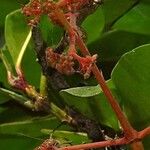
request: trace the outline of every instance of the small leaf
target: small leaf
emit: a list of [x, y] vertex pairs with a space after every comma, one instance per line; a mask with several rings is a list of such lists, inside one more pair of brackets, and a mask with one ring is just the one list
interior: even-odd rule
[[[7, 80], [7, 73], [4, 65], [0, 62], [0, 87], [3, 86], [4, 86], [8, 85]], [[9, 99], [9, 97], [4, 94], [0, 91], [0, 104], [7, 102]]]
[[11, 135], [7, 134], [7, 135], [0, 134], [0, 141], [1, 149], [3, 150], [7, 150], [11, 148], [11, 150], [33, 150], [36, 146], [40, 144], [43, 137], [36, 138], [32, 137], [34, 138], [30, 137], [21, 135]]

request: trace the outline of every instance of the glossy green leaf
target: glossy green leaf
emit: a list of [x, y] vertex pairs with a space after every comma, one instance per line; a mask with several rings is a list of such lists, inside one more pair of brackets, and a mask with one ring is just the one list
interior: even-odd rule
[[126, 110], [130, 120], [133, 124], [142, 129], [144, 126], [149, 125], [150, 121], [149, 122], [150, 116], [149, 109], [150, 105], [149, 96], [150, 98], [150, 93], [149, 91], [150, 87], [149, 83], [150, 79], [149, 73], [150, 69], [150, 58], [149, 60], [150, 54], [150, 44], [146, 44], [148, 45], [141, 46], [126, 54], [122, 57], [113, 71], [112, 75], [112, 79], [123, 101], [125, 109]]
[[45, 128], [52, 129], [53, 129], [59, 125], [60, 123], [56, 118], [52, 118], [49, 116], [50, 117], [36, 118], [20, 122], [15, 122], [3, 124], [0, 125], [0, 144], [2, 149], [3, 147], [3, 150], [7, 150], [9, 143], [9, 149], [11, 146], [11, 149], [22, 149], [26, 150], [27, 149], [31, 150], [41, 143], [44, 139], [45, 138], [49, 138], [49, 136], [44, 136], [46, 135], [41, 132], [41, 129]]
[[[14, 64], [16, 64], [23, 45], [24, 45], [26, 39], [30, 31], [30, 29], [27, 25], [27, 23], [23, 14], [21, 14], [20, 10], [17, 10], [7, 15], [5, 25], [5, 33], [6, 45], [12, 57]], [[23, 57], [22, 63], [22, 67], [26, 78], [29, 82], [29, 83], [35, 85], [37, 88], [39, 85], [41, 73], [41, 70], [39, 65], [36, 61], [36, 57], [34, 51], [34, 47], [32, 43], [30, 42], [27, 48]]]
[[150, 99], [149, 101], [150, 95], [150, 91], [149, 93], [150, 87], [150, 83], [149, 85], [150, 77], [150, 44], [148, 44], [139, 47], [125, 54], [120, 60], [115, 68], [112, 73], [112, 79], [122, 100], [122, 102], [124, 106], [124, 110], [129, 119], [132, 124], [136, 129], [141, 130], [150, 125], [150, 115], [149, 111], [150, 107]]
[[150, 29], [149, 31], [150, 23], [150, 4], [140, 3], [138, 5], [133, 8], [121, 18], [114, 24], [113, 29], [115, 29], [127, 31], [131, 32], [144, 34], [149, 35], [150, 35]]
[[0, 90], [0, 104], [2, 104], [10, 100], [10, 97], [5, 94]]
[[8, 48], [13, 59], [13, 60], [15, 64], [17, 60], [23, 45], [29, 33], [30, 29], [28, 26], [24, 16], [23, 15], [20, 10], [17, 10], [7, 15], [5, 23], [5, 35], [6, 45]]
[[[101, 89], [98, 84], [98, 86], [89, 86], [73, 88], [61, 91], [60, 94], [64, 99], [65, 102], [69, 105], [76, 108], [82, 112], [85, 115], [100, 122], [101, 123], [111, 127], [117, 130], [118, 130], [118, 121], [106, 98], [103, 93]], [[115, 91], [115, 87], [114, 87], [112, 82], [109, 82], [108, 84], [112, 91]]]

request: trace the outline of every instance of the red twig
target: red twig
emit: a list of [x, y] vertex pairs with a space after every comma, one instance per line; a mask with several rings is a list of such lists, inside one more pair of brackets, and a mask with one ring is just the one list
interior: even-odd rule
[[[93, 67], [92, 71], [101, 87], [104, 93], [112, 107], [117, 116], [124, 131], [126, 135], [126, 137], [132, 139], [136, 137], [137, 135], [137, 133], [132, 127], [123, 113], [117, 101], [113, 96], [111, 91], [110, 90], [107, 86], [102, 74], [101, 70], [99, 70], [95, 63], [93, 66]], [[74, 30], [70, 24], [65, 17], [65, 15], [58, 9], [56, 9], [55, 12], [57, 16], [57, 17], [61, 22], [65, 28], [69, 33], [73, 31], [74, 33]], [[87, 48], [79, 34], [77, 32], [77, 42], [78, 46], [83, 54], [84, 56], [90, 55], [90, 54]]]
[[150, 135], [150, 126], [146, 128], [140, 132], [139, 133], [138, 135], [139, 139], [142, 139], [146, 136]]
[[138, 131], [138, 135], [136, 139], [133, 140], [135, 141], [131, 141], [125, 137], [114, 140], [110, 140], [106, 141], [97, 142], [85, 144], [83, 144], [71, 146], [59, 148], [59, 150], [78, 150], [83, 149], [98, 148], [106, 147], [111, 146], [120, 145], [124, 145], [132, 143], [131, 145], [133, 146], [130, 146], [134, 149], [138, 150], [142, 150], [140, 149], [144, 147], [143, 146], [140, 140], [144, 138], [146, 136], [150, 135], [150, 127], [147, 128], [139, 132]]
[[[92, 66], [91, 64], [92, 71], [96, 78], [103, 91], [116, 115], [123, 129], [124, 133], [124, 137], [119, 139], [107, 141], [98, 142], [94, 143], [84, 144], [66, 147], [64, 148], [60, 148], [60, 150], [71, 150], [97, 148], [109, 146], [126, 144], [130, 144], [132, 149], [135, 150], [142, 150], [144, 149], [141, 141], [140, 140], [146, 136], [150, 134], [150, 127], [147, 128], [140, 132], [137, 132], [131, 125], [121, 109], [117, 101], [108, 87], [103, 76], [102, 71], [98, 69], [97, 65], [94, 62], [96, 61], [92, 61]], [[70, 16], [70, 21], [67, 19], [61, 8], [65, 7], [69, 9], [67, 10], [74, 9], [74, 7], [71, 7], [74, 3], [75, 4], [79, 3], [77, 1], [67, 0], [60, 0], [59, 2], [55, 3], [54, 3], [50, 1], [50, 6], [52, 13], [48, 14], [53, 21], [57, 21], [65, 28], [68, 33], [70, 37], [70, 45], [69, 49], [71, 52], [76, 50], [75, 49], [76, 44], [80, 49], [82, 53], [85, 57], [89, 57], [91, 56], [89, 51], [86, 46], [76, 26], [76, 19], [75, 14], [67, 14], [72, 16]], [[86, 1], [78, 0], [80, 4], [80, 2], [82, 2], [81, 4]], [[77, 9], [81, 5], [78, 4], [78, 7], [75, 7]], [[54, 15], [55, 18], [51, 17]], [[66, 3], [67, 7], [65, 5]]]
[[109, 147], [107, 146], [122, 145], [127, 144], [127, 140], [124, 138], [119, 138], [121, 139], [113, 140], [98, 142], [90, 143], [86, 144], [82, 144], [78, 145], [70, 146], [62, 148], [59, 148], [59, 150], [76, 150], [85, 149], [96, 148]]

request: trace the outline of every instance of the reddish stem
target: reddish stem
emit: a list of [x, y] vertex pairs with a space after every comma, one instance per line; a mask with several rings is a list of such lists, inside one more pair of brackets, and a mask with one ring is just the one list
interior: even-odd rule
[[131, 148], [137, 150], [142, 150], [144, 149], [142, 144], [140, 140], [141, 139], [148, 135], [150, 135], [150, 127], [147, 128], [139, 132], [138, 133], [138, 138], [132, 143], [132, 141], [131, 141], [125, 137], [114, 140], [105, 141], [97, 142], [92, 143], [84, 144], [69, 146], [61, 148], [58, 149], [60, 150], [77, 150], [86, 149], [99, 148], [118, 145], [123, 145], [130, 144], [131, 142]]
[[150, 126], [146, 128], [140, 132], [139, 131], [138, 138], [141, 139], [142, 139], [146, 136], [150, 135]]
[[[117, 101], [114, 97], [112, 93], [108, 87], [106, 83], [101, 70], [100, 71], [95, 63], [93, 66], [93, 67], [92, 71], [96, 78], [104, 93], [112, 107], [118, 118], [118, 120], [119, 120], [122, 127], [126, 135], [124, 135], [128, 138], [131, 138], [132, 140], [132, 138], [137, 136], [137, 133], [132, 127], [123, 113]], [[90, 55], [90, 54], [86, 46], [80, 36], [78, 36], [77, 41], [77, 43], [82, 53], [86, 56], [86, 55]]]
[[[139, 146], [139, 150], [143, 150], [143, 146], [141, 142], [135, 142], [135, 139], [138, 139], [138, 132], [135, 130], [133, 128], [124, 114], [121, 109], [117, 101], [108, 87], [106, 83], [101, 70], [100, 71], [96, 65], [97, 64], [93, 64], [93, 68], [92, 71], [96, 78], [104, 93], [113, 109], [116, 114], [121, 125], [124, 131], [125, 135], [125, 137], [114, 141], [106, 141], [98, 143], [94, 143], [83, 145], [81, 145], [77, 148], [75, 149], [88, 149], [90, 148], [89, 145], [96, 146], [91, 148], [102, 147], [107, 146], [113, 144], [117, 145], [122, 143], [126, 144], [125, 143], [133, 141], [133, 142], [131, 145], [132, 149], [135, 150], [136, 150], [137, 145]], [[81, 51], [84, 56], [90, 55], [90, 54], [78, 31], [75, 31], [75, 30], [67, 20], [65, 17], [65, 16], [61, 10], [56, 6], [54, 12], [66, 30], [70, 33], [76, 32], [76, 39], [77, 44]], [[73, 145], [72, 148], [70, 146], [69, 150], [71, 150], [73, 149]]]
[[59, 150], [77, 150], [84, 149], [99, 148], [106, 147], [110, 146], [121, 145], [127, 144], [127, 142], [126, 138], [119, 138], [121, 139], [113, 140], [105, 141], [90, 143], [86, 144], [82, 144], [78, 145], [70, 146], [62, 148], [59, 148]]

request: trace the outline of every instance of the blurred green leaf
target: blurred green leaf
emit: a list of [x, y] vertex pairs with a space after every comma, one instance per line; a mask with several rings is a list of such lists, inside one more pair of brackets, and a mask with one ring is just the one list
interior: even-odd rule
[[[51, 130], [50, 129], [52, 130], [58, 127], [58, 126], [62, 123], [55, 118], [55, 117], [48, 116], [46, 117], [37, 117], [32, 119], [24, 120], [26, 121], [17, 122], [5, 123], [0, 125], [0, 139], [1, 149], [3, 146], [3, 150], [7, 150], [8, 146], [7, 148], [8, 143], [12, 150], [13, 149], [18, 148], [23, 149], [27, 148], [28, 149], [32, 149], [36, 147], [41, 144], [44, 139], [50, 137], [50, 134], [46, 133], [49, 135], [45, 136], [45, 134], [40, 131], [44, 128]], [[71, 129], [67, 127], [69, 126], [64, 125], [60, 127], [59, 126], [59, 130], [69, 130]], [[19, 142], [21, 143], [18, 143]]]
[[85, 31], [87, 35], [87, 42], [88, 44], [94, 41], [98, 38], [99, 38], [104, 27], [105, 22], [103, 13], [101, 7], [99, 7], [95, 12], [87, 17], [82, 24], [82, 26]]
[[103, 5], [102, 6], [103, 11], [104, 13], [106, 25], [109, 24], [113, 23], [115, 20], [119, 18], [131, 8], [132, 8], [132, 6], [138, 1], [136, 0], [116, 0], [118, 1], [114, 0], [105, 0]]
[[150, 41], [150, 36], [146, 35], [139, 34], [137, 33], [133, 33], [124, 31], [112, 30], [114, 31], [110, 31], [104, 34], [103, 34], [101, 38], [95, 42], [94, 42], [87, 46], [100, 56], [100, 59], [98, 59], [102, 62], [110, 62], [112, 63], [118, 61], [121, 56], [125, 53], [129, 51], [138, 46], [149, 43]]
[[[72, 88], [60, 91], [60, 95], [64, 98], [64, 100], [68, 105], [76, 108], [82, 112], [85, 115], [100, 122], [101, 123], [111, 127], [115, 129], [115, 130], [119, 130], [118, 121], [113, 111], [102, 91], [98, 84], [97, 86], [92, 86]], [[114, 94], [115, 88], [112, 82], [110, 81], [109, 80], [108, 85], [113, 92]]]
[[9, 97], [4, 94], [0, 91], [0, 104], [2, 104], [8, 101], [9, 101]]
[[[8, 60], [9, 58], [10, 63], [12, 63], [12, 60], [10, 55], [8, 51], [5, 47], [4, 45], [4, 47], [0, 49], [0, 88], [2, 87], [9, 88], [10, 88], [9, 84], [8, 83], [7, 74], [5, 65], [4, 65], [1, 57], [3, 57], [3, 54]], [[3, 94], [3, 91], [2, 93], [0, 89], [0, 105], [1, 104], [8, 101], [10, 98], [10, 97], [6, 95], [8, 94]]]
[[52, 46], [55, 47], [59, 42], [63, 34], [63, 29], [58, 26], [54, 25], [47, 16], [42, 16], [39, 26], [41, 30], [43, 39], [45, 40], [43, 41], [46, 41], [51, 48]]
[[41, 143], [41, 141], [40, 137], [36, 139], [37, 138], [28, 137], [21, 135], [12, 135], [6, 134], [8, 135], [4, 134], [5, 135], [1, 134], [0, 135], [0, 141], [1, 149], [3, 150], [7, 150], [11, 148], [11, 150], [32, 150], [36, 147]]
[[4, 103], [0, 105], [2, 109], [4, 109], [0, 114], [0, 124], [4, 123], [8, 122], [7, 123], [11, 122], [22, 121], [28, 119], [30, 119], [35, 116], [39, 114], [37, 114], [32, 112], [27, 109], [24, 108], [19, 105], [13, 101], [10, 100], [10, 101]]
[[4, 25], [5, 18], [7, 14], [14, 10], [18, 9], [24, 4], [29, 1], [27, 0], [20, 0], [22, 1], [14, 0], [1, 0], [0, 3], [0, 11], [1, 9], [0, 14], [0, 27], [3, 27]]
[[129, 119], [132, 124], [136, 129], [141, 130], [150, 125], [150, 115], [149, 111], [150, 105], [150, 99], [149, 101], [150, 94], [149, 89], [150, 91], [150, 83], [149, 85], [150, 77], [150, 44], [148, 44], [139, 47], [125, 54], [120, 60], [114, 69], [112, 73], [112, 79], [115, 85], [118, 92], [121, 97], [124, 108], [124, 110], [126, 113]]
[[[2, 63], [1, 61], [0, 64], [0, 85], [1, 83], [0, 87], [6, 85], [7, 85], [7, 75], [6, 70], [3, 64]], [[4, 94], [0, 91], [0, 104], [1, 104], [9, 100], [9, 97]]]
[[131, 32], [144, 34], [149, 35], [150, 35], [150, 29], [149, 31], [150, 23], [150, 4], [140, 3], [138, 5], [133, 8], [121, 18], [114, 24], [113, 29], [115, 29], [127, 31]]

